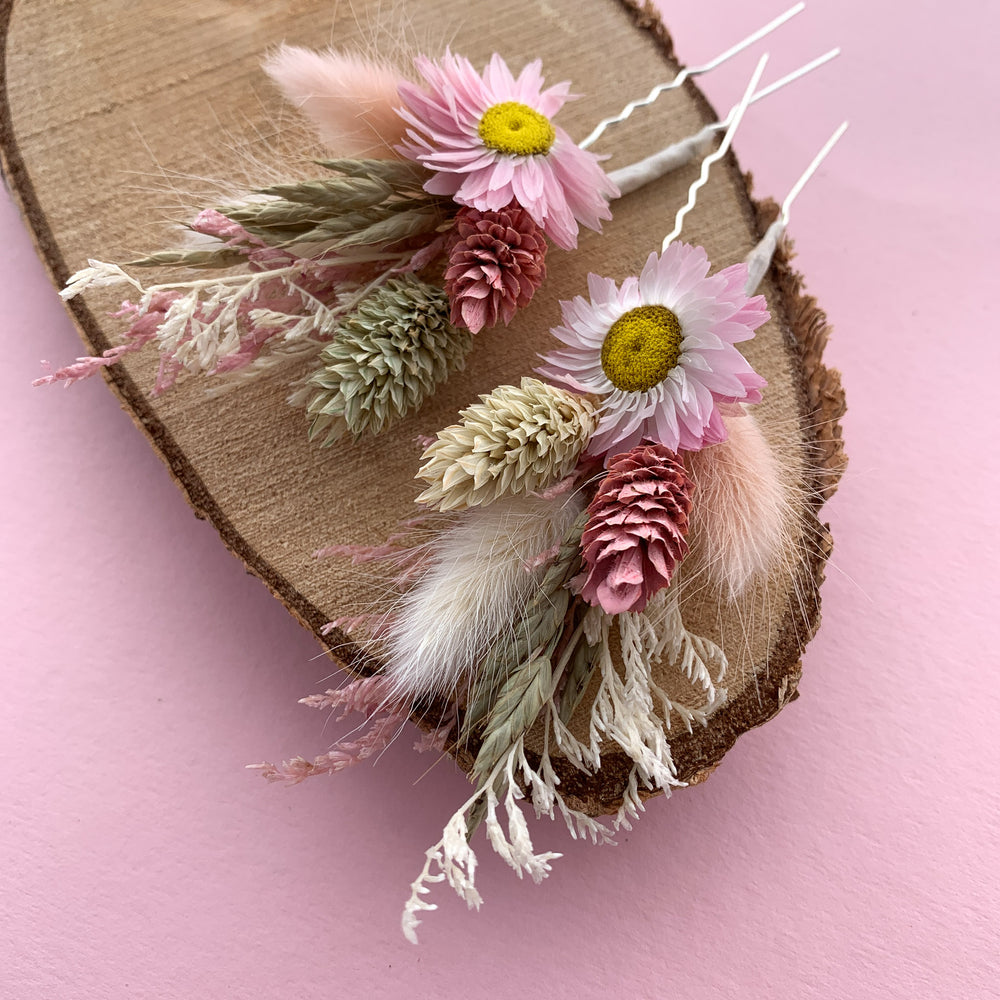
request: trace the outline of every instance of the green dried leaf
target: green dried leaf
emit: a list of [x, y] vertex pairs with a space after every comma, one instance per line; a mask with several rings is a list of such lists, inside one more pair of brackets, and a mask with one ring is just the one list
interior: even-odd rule
[[265, 202], [252, 202], [220, 208], [222, 213], [271, 246], [317, 243], [329, 244], [333, 249], [391, 243], [436, 230], [453, 208], [450, 200], [430, 195], [421, 188], [428, 175], [426, 170], [408, 161], [396, 160], [343, 160], [319, 160], [319, 165], [339, 175], [271, 186], [258, 192], [273, 199]]
[[225, 207], [220, 210], [223, 215], [248, 229], [255, 227], [263, 229], [277, 227], [287, 227], [301, 225], [315, 225], [325, 220], [329, 213], [323, 206], [281, 200], [237, 206]]
[[238, 250], [228, 247], [221, 247], [216, 249], [181, 250], [161, 251], [132, 262], [125, 266], [138, 267], [184, 267], [202, 269], [222, 269], [234, 267], [246, 262], [246, 255]]
[[590, 645], [581, 637], [573, 653], [566, 675], [566, 679], [559, 701], [559, 716], [564, 725], [568, 725], [573, 714], [583, 699], [596, 669], [598, 647]]
[[553, 679], [551, 659], [547, 656], [541, 656], [527, 662], [509, 676], [501, 689], [484, 727], [484, 738], [470, 774], [473, 779], [480, 781], [486, 778], [518, 739], [530, 729], [545, 704], [553, 695]]
[[442, 218], [436, 206], [401, 211], [337, 241], [335, 249], [364, 245], [387, 243], [395, 243], [422, 234], [432, 232], [441, 224]]
[[395, 159], [326, 159], [314, 161], [325, 169], [350, 177], [365, 178], [376, 178], [384, 181], [397, 190], [420, 190], [430, 175], [426, 170], [409, 160]]
[[580, 541], [586, 521], [586, 510], [574, 522], [562, 543], [558, 554], [548, 567], [536, 591], [520, 619], [514, 626], [512, 639], [506, 642], [497, 642], [486, 659], [480, 666], [471, 689], [469, 703], [462, 722], [460, 738], [468, 739], [474, 730], [490, 712], [508, 678], [518, 670], [522, 664], [538, 650], [555, 646], [564, 624], [570, 598], [566, 585], [580, 569]]
[[[466, 818], [466, 840], [470, 841], [481, 824], [486, 815], [488, 807], [486, 796], [481, 796], [475, 801]], [[497, 797], [501, 798], [506, 790], [506, 780], [495, 786]]]
[[273, 196], [288, 202], [336, 208], [360, 208], [376, 205], [390, 198], [394, 193], [394, 188], [381, 179], [360, 177], [311, 180], [294, 184], [277, 185], [261, 190], [262, 194]]

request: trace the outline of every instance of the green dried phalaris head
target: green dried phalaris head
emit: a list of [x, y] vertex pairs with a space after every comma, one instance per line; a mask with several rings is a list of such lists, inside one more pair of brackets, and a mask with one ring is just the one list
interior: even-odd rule
[[223, 214], [269, 245], [282, 247], [318, 245], [330, 250], [395, 243], [415, 236], [433, 234], [455, 207], [447, 200], [429, 195], [421, 187], [427, 173], [405, 161], [351, 160], [331, 160], [318, 162], [333, 175], [268, 187], [255, 192], [268, 200], [247, 202], [221, 208]]
[[473, 342], [472, 334], [450, 324], [448, 298], [443, 290], [413, 277], [391, 279], [363, 300], [354, 311], [340, 321], [334, 331], [333, 340], [320, 355], [320, 367], [308, 380], [314, 390], [307, 404], [310, 440], [321, 438], [324, 447], [351, 434], [355, 439], [378, 434], [419, 407], [453, 371], [462, 369]]

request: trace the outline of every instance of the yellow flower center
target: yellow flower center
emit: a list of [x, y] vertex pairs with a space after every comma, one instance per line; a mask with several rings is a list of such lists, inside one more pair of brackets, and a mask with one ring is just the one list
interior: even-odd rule
[[478, 127], [478, 134], [487, 147], [509, 155], [543, 155], [548, 153], [555, 139], [555, 130], [547, 117], [523, 103], [509, 101], [492, 106], [483, 114]]
[[607, 377], [616, 388], [630, 392], [646, 391], [663, 381], [680, 360], [683, 335], [679, 320], [671, 310], [661, 305], [648, 305], [632, 309], [620, 317], [610, 328], [604, 340], [601, 351], [601, 365]]

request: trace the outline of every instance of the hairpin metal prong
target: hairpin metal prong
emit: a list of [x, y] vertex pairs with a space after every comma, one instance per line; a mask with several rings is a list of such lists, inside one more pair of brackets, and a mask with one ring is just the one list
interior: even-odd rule
[[782, 204], [778, 218], [771, 224], [763, 237], [746, 258], [748, 269], [748, 276], [745, 290], [748, 295], [753, 294], [769, 268], [779, 240], [785, 231], [789, 220], [791, 205], [833, 148], [849, 127], [846, 120], [837, 128], [793, 186]]
[[676, 213], [674, 228], [664, 239], [662, 245], [663, 252], [682, 232], [684, 218], [697, 202], [697, 191], [707, 182], [711, 166], [728, 152], [734, 136], [751, 101], [769, 58], [766, 52], [759, 61], [740, 102], [731, 115], [731, 121], [718, 148], [703, 159], [699, 176], [689, 187], [687, 201]]
[[689, 78], [706, 73], [716, 68], [768, 35], [805, 9], [806, 3], [799, 2], [776, 18], [710, 61], [699, 66], [683, 68], [673, 80], [656, 86], [643, 98], [630, 102], [616, 115], [602, 120], [586, 138], [578, 144], [582, 148], [587, 148], [600, 138], [609, 126], [623, 122], [629, 118], [636, 109], [648, 106], [655, 102], [660, 95], [681, 86]]
[[[735, 111], [734, 106], [724, 119], [705, 126], [698, 132], [674, 143], [640, 161], [610, 172], [609, 177], [619, 190], [621, 196], [628, 194], [707, 153], [718, 132], [727, 128]], [[757, 92], [752, 97], [750, 103], [754, 104], [829, 62], [841, 53], [839, 48], [834, 48]]]

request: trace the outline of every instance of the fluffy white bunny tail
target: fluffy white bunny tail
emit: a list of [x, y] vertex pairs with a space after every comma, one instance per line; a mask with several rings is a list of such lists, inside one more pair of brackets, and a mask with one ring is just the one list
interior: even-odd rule
[[684, 464], [695, 482], [688, 537], [690, 551], [685, 564], [699, 579], [720, 588], [731, 598], [737, 597], [754, 577], [767, 574], [785, 558], [792, 540], [790, 534], [796, 523], [796, 504], [794, 494], [783, 481], [778, 464], [756, 420], [749, 412], [725, 418], [728, 435], [726, 442], [683, 455]]
[[336, 156], [384, 158], [396, 157], [393, 146], [402, 140], [405, 124], [393, 109], [399, 103], [397, 85], [406, 77], [388, 61], [370, 59], [355, 53], [328, 50], [319, 52], [299, 47], [283, 45], [264, 61], [263, 67], [287, 100], [298, 108], [313, 125], [321, 142]]
[[465, 510], [431, 544], [431, 554], [424, 574], [403, 597], [390, 629], [386, 648], [386, 674], [395, 697], [411, 702], [425, 697], [450, 695], [463, 676], [475, 669], [493, 643], [506, 641], [536, 588], [544, 567], [537, 558], [559, 544], [585, 505], [582, 496], [575, 494], [547, 499], [535, 496], [514, 496]]

